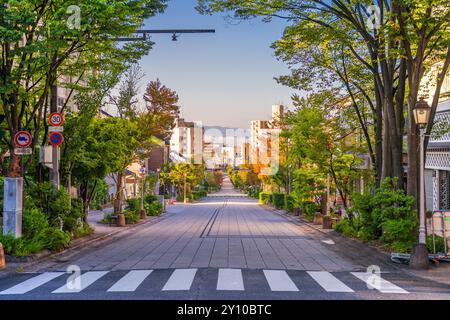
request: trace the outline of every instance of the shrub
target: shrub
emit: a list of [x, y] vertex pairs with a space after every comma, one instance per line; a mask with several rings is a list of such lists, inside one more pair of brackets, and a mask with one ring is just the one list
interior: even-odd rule
[[144, 197], [144, 202], [147, 203], [151, 203], [157, 201], [158, 201], [158, 197], [154, 195], [149, 195]]
[[46, 182], [44, 183], [39, 183], [27, 188], [26, 192], [25, 207], [28, 209], [38, 209], [46, 215], [50, 225], [59, 228], [60, 226], [60, 219], [63, 219], [63, 222], [69, 224], [64, 229], [70, 233], [76, 230], [69, 227], [79, 228], [77, 227], [79, 226], [73, 223], [73, 219], [77, 220], [77, 219], [82, 218], [82, 204], [80, 199], [70, 199], [70, 195], [63, 188], [54, 193], [52, 182]]
[[[435, 236], [435, 245], [436, 253], [446, 253], [445, 246], [444, 238], [439, 236]], [[434, 252], [433, 239], [432, 235], [428, 236], [427, 236], [426, 242], [427, 240], [427, 247], [429, 252], [432, 253]]]
[[341, 219], [338, 223], [333, 226], [334, 230], [348, 237], [357, 237], [358, 233], [358, 231], [356, 227], [349, 219], [345, 218]]
[[44, 247], [42, 243], [36, 240], [28, 240], [24, 238], [15, 239], [12, 235], [0, 235], [0, 242], [3, 244], [5, 253], [6, 254], [18, 257], [22, 257], [29, 256], [30, 254], [38, 252], [44, 249]]
[[261, 192], [261, 189], [257, 188], [259, 187], [254, 186], [250, 186], [247, 190], [248, 195], [252, 198], [258, 199]]
[[81, 227], [77, 229], [73, 232], [73, 237], [76, 239], [93, 234], [95, 230], [86, 223], [83, 223]]
[[32, 239], [36, 237], [46, 229], [49, 227], [47, 216], [43, 212], [36, 208], [30, 209], [25, 209], [23, 215], [23, 234], [26, 239]]
[[385, 243], [391, 245], [394, 250], [401, 252], [406, 252], [410, 250], [416, 240], [415, 237], [415, 233], [417, 226], [417, 221], [410, 219], [400, 219], [398, 220], [388, 220], [383, 223], [383, 234], [380, 240]]
[[[354, 207], [352, 211], [355, 215], [359, 215], [361, 219], [361, 237], [365, 240], [379, 240], [382, 236], [384, 241], [394, 242], [393, 235], [399, 227], [409, 229], [417, 223], [417, 217], [413, 207], [415, 201], [413, 197], [407, 196], [404, 191], [396, 188], [396, 181], [388, 178], [381, 185], [373, 194], [354, 195], [353, 199]], [[395, 225], [392, 223], [384, 224], [390, 220], [407, 220], [411, 222], [405, 222], [403, 226]], [[387, 228], [387, 234], [384, 234], [383, 227]], [[400, 241], [407, 241], [403, 237]]]
[[262, 204], [268, 204], [272, 202], [272, 195], [271, 193], [261, 192], [259, 195], [259, 203]]
[[280, 209], [284, 208], [285, 200], [285, 194], [283, 193], [273, 193], [272, 196], [272, 202], [276, 209]]
[[140, 208], [141, 198], [135, 198], [131, 199], [126, 199], [126, 202], [129, 210], [134, 211], [139, 209]]
[[70, 235], [56, 228], [48, 228], [38, 236], [38, 241], [41, 241], [44, 247], [45, 248], [52, 251], [60, 251], [68, 246], [71, 240]]
[[147, 215], [152, 216], [156, 216], [160, 215], [163, 211], [163, 205], [161, 202], [157, 201], [150, 204], [147, 204], [146, 207]]
[[132, 225], [138, 223], [140, 220], [140, 213], [133, 211], [128, 210], [124, 212], [125, 217], [126, 221], [126, 224]]
[[315, 203], [310, 201], [307, 201], [302, 203], [301, 207], [303, 215], [308, 219], [311, 220], [314, 218], [315, 213], [319, 210], [319, 206]]
[[113, 219], [113, 214], [105, 214], [103, 220], [102, 218], [101, 223], [106, 224], [113, 224], [115, 221], [114, 217]]
[[288, 211], [289, 212], [293, 212], [294, 210], [294, 199], [292, 195], [287, 195], [286, 193], [284, 200], [284, 209]]

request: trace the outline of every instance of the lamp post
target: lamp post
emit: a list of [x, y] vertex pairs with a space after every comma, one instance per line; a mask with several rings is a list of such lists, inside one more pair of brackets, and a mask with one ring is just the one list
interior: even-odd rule
[[425, 163], [425, 154], [424, 145], [426, 133], [426, 127], [429, 121], [431, 111], [431, 107], [427, 103], [422, 96], [416, 104], [413, 110], [416, 123], [420, 128], [420, 171], [419, 192], [420, 196], [419, 201], [420, 202], [419, 209], [419, 216], [420, 220], [419, 231], [419, 244], [414, 246], [410, 261], [410, 267], [414, 269], [427, 269], [429, 265], [429, 258], [426, 243], [426, 227], [425, 204], [425, 181], [424, 177]]
[[189, 203], [188, 199], [187, 198], [187, 173], [185, 172], [183, 173], [184, 179], [184, 202], [185, 204]]

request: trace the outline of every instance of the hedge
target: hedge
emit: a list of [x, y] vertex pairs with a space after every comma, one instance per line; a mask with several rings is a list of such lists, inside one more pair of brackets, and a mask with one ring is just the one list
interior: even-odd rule
[[272, 202], [272, 193], [261, 192], [259, 195], [259, 203], [262, 204], [268, 204]]

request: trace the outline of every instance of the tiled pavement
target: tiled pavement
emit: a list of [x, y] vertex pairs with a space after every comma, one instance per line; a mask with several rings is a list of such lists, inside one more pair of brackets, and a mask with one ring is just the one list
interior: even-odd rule
[[[40, 263], [26, 272], [0, 279], [0, 299], [165, 299], [388, 299], [406, 296], [410, 299], [433, 297], [450, 298], [450, 290], [448, 286], [412, 277], [393, 267], [385, 256], [373, 249], [351, 240], [318, 231], [307, 224], [297, 224], [274, 212], [258, 205], [257, 201], [235, 194], [228, 186], [219, 194], [194, 204], [171, 206], [166, 216], [157, 223], [140, 226], [109, 242], [89, 247], [76, 254]], [[81, 270], [81, 277], [70, 277], [67, 273], [68, 266], [78, 266]], [[375, 264], [381, 268], [381, 274], [366, 273], [367, 267]], [[80, 286], [72, 288], [78, 282]]]
[[[84, 271], [107, 270], [129, 270], [179, 268], [233, 268], [326, 271], [363, 271], [368, 265], [375, 264], [389, 269], [389, 264], [383, 265], [384, 261], [371, 251], [364, 253], [364, 246], [356, 247], [348, 242], [344, 245], [331, 241], [328, 236], [306, 225], [297, 225], [277, 214], [260, 206], [255, 200], [238, 196], [233, 197], [233, 190], [226, 187], [222, 190], [223, 197], [210, 197], [198, 203], [170, 208], [167, 217], [158, 223], [138, 228], [131, 234], [116, 241], [87, 249], [64, 262], [54, 261], [29, 271], [64, 271], [70, 265], [77, 265]], [[357, 256], [352, 256], [351, 250], [358, 251]]]

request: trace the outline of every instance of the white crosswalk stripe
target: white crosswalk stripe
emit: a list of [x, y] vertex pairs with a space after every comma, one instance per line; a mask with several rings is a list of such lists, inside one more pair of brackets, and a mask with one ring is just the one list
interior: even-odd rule
[[264, 270], [264, 274], [269, 285], [272, 291], [279, 291], [294, 292], [299, 291], [299, 290], [295, 284], [291, 279], [287, 273], [286, 271], [276, 270]]
[[[350, 286], [359, 280], [367, 284], [367, 290], [374, 289], [381, 293], [404, 294], [409, 292], [393, 283], [384, 279], [380, 275], [362, 272], [350, 272], [355, 277], [352, 282], [348, 277], [345, 283], [339, 279], [337, 274], [323, 271], [290, 271], [289, 273], [284, 270], [252, 270], [243, 274], [242, 269], [223, 268], [217, 270], [217, 278], [199, 276], [199, 281], [215, 281], [216, 291], [235, 291], [240, 292], [260, 290], [254, 279], [249, 280], [248, 284], [244, 285], [244, 275], [251, 275], [265, 278], [272, 292], [300, 292], [297, 282], [306, 277], [313, 280], [317, 285], [318, 290], [323, 290], [330, 293], [351, 293], [356, 292]], [[167, 279], [163, 286], [162, 291], [190, 291], [195, 278], [199, 272], [198, 269], [174, 269], [171, 270], [130, 270], [125, 275], [121, 272], [112, 272], [110, 277], [102, 283], [102, 289], [111, 294], [123, 292], [134, 292], [140, 287], [144, 286], [144, 281], [151, 277]], [[5, 295], [23, 295], [46, 284], [50, 286], [52, 281], [65, 274], [64, 272], [47, 272], [33, 277], [0, 292], [0, 296]], [[91, 271], [83, 274], [75, 279], [70, 275], [65, 285], [53, 291], [54, 294], [71, 293], [80, 293], [109, 273], [109, 271]], [[294, 279], [300, 279], [294, 281], [291, 275], [299, 275]], [[170, 277], [167, 272], [171, 272]]]
[[106, 291], [110, 292], [134, 292], [141, 284], [152, 272], [154, 270], [132, 270], [114, 284], [111, 288]]
[[228, 291], [226, 290], [235, 291], [244, 291], [244, 285], [243, 280], [242, 273], [240, 269], [219, 269], [218, 279], [217, 286], [217, 290], [221, 290]]
[[358, 278], [366, 283], [369, 288], [375, 289], [382, 293], [388, 293], [405, 294], [409, 293], [409, 292], [388, 281], [384, 279], [380, 276], [376, 274], [364, 272], [352, 272], [351, 274]]
[[163, 291], [181, 291], [190, 290], [193, 281], [197, 271], [197, 269], [176, 269], [172, 274], [171, 276], [163, 288]]
[[15, 286], [1, 292], [0, 291], [0, 295], [5, 295], [24, 294], [45, 284], [55, 279], [63, 274], [63, 272], [47, 272], [34, 277], [23, 282]]
[[102, 277], [109, 273], [108, 271], [91, 271], [93, 272], [88, 272], [76, 278], [71, 281], [68, 280], [66, 284], [58, 289], [52, 292], [56, 294], [65, 293], [78, 293], [82, 291], [91, 285]]
[[350, 292], [348, 293], [355, 292], [332, 274], [328, 272], [316, 271], [309, 271], [311, 272], [307, 272], [322, 288], [328, 292], [343, 292], [341, 293]]

